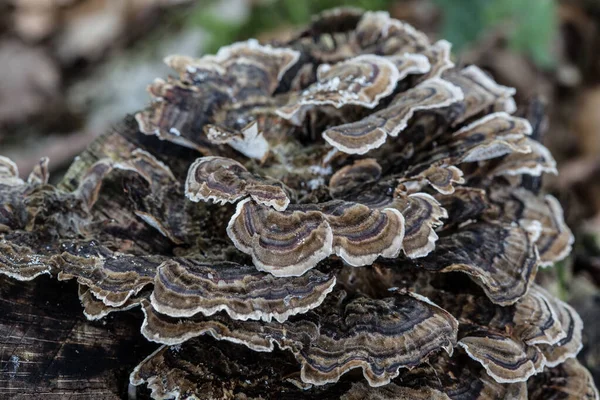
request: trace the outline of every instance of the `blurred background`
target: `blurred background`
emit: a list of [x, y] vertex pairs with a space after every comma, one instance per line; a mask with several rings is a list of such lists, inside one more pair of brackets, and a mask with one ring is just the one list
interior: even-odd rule
[[108, 130], [126, 114], [143, 108], [149, 100], [144, 88], [156, 77], [165, 77], [170, 73], [161, 59], [175, 53], [197, 56], [214, 52], [222, 45], [252, 37], [263, 40], [282, 39], [310, 20], [311, 15], [328, 8], [343, 5], [375, 10], [388, 10], [393, 17], [407, 21], [434, 38], [445, 38], [454, 44], [453, 51], [457, 64], [477, 64], [493, 75], [498, 83], [517, 88], [517, 103], [522, 104], [539, 97], [547, 107], [548, 125], [543, 140], [557, 159], [561, 175], [547, 178], [544, 185], [563, 203], [567, 221], [576, 234], [577, 240], [572, 255], [559, 264], [540, 272], [539, 278], [558, 295], [575, 306], [585, 320], [585, 347], [579, 358], [594, 372], [596, 383], [600, 385], [600, 197], [600, 0], [198, 0], [0, 0], [0, 153], [17, 161], [21, 175], [26, 176], [40, 157], [49, 156], [53, 182], [57, 181], [74, 157], [98, 135]]

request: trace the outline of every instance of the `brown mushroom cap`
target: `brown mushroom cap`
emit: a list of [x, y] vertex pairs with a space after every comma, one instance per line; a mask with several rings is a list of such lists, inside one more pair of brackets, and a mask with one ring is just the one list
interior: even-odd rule
[[252, 256], [253, 262], [259, 270], [263, 270], [278, 276], [297, 276], [316, 266], [318, 262], [332, 254], [336, 254], [349, 264], [354, 266], [369, 265], [380, 256], [388, 258], [396, 258], [402, 249], [410, 258], [423, 257], [432, 250], [438, 237], [434, 230], [447, 215], [445, 211], [433, 197], [424, 193], [417, 193], [395, 198], [363, 193], [354, 201], [334, 200], [324, 203], [291, 205], [283, 213], [247, 200], [240, 202], [228, 226], [228, 235], [238, 249]]
[[214, 56], [205, 56], [197, 60], [186, 57], [169, 57], [165, 61], [181, 75], [179, 80], [157, 80], [149, 88], [149, 92], [156, 99], [148, 110], [136, 114], [136, 119], [142, 132], [149, 135], [156, 135], [161, 139], [192, 148], [208, 155], [210, 146], [202, 130], [204, 123], [208, 122], [207, 117], [214, 113], [219, 107], [229, 101], [241, 101], [250, 97], [270, 95], [274, 92], [285, 72], [297, 62], [300, 53], [286, 48], [275, 48], [268, 45], [261, 45], [254, 39], [224, 47]]
[[593, 378], [588, 370], [581, 365], [576, 359], [570, 359], [555, 367], [551, 368], [547, 368], [541, 373], [533, 377], [528, 382], [529, 400], [556, 400], [560, 399], [569, 400], [595, 400], [600, 398], [598, 391], [594, 384]]
[[161, 262], [154, 257], [146, 257], [124, 256], [113, 254], [106, 249], [98, 248], [95, 242], [79, 243], [70, 248], [68, 252], [64, 252], [56, 262], [60, 264], [59, 280], [67, 280], [75, 278], [79, 284], [86, 286], [94, 296], [108, 306], [115, 307], [121, 307], [133, 296], [140, 292], [145, 286], [151, 284], [157, 267]]
[[278, 276], [300, 276], [332, 253], [333, 239], [333, 232], [323, 213], [312, 208], [304, 209], [300, 206], [290, 207], [284, 212], [279, 212], [246, 199], [238, 203], [236, 212], [232, 217], [227, 229], [228, 235], [236, 247], [243, 252], [251, 255], [255, 266], [260, 269]]
[[360, 121], [334, 127], [326, 130], [323, 134], [324, 139], [339, 150], [351, 154], [364, 154], [370, 150], [381, 146], [387, 139], [387, 135], [395, 137], [406, 127], [409, 120], [417, 110], [424, 110], [444, 107], [463, 99], [462, 91], [456, 86], [447, 81], [438, 78], [434, 78], [425, 81], [416, 87], [396, 96], [388, 107], [372, 114]]
[[577, 312], [568, 304], [550, 295], [541, 288], [536, 288], [546, 295], [557, 314], [563, 330], [566, 334], [565, 337], [556, 343], [551, 345], [540, 344], [539, 346], [543, 353], [546, 359], [546, 365], [550, 367], [554, 367], [562, 363], [568, 359], [576, 356], [583, 347], [582, 338], [583, 322]]
[[158, 267], [154, 282], [154, 288], [150, 297], [152, 307], [160, 313], [173, 317], [191, 317], [199, 313], [209, 316], [224, 310], [230, 318], [242, 320], [262, 320], [268, 322], [274, 319], [282, 323], [291, 316], [303, 313], [320, 305], [328, 294], [332, 291], [335, 284], [335, 276], [317, 271], [310, 271], [301, 277], [293, 278], [277, 278], [269, 274], [260, 273], [252, 266], [245, 266], [234, 263], [199, 263], [192, 260], [180, 260], [176, 262], [172, 260], [165, 262]]
[[490, 192], [490, 200], [500, 211], [500, 216], [490, 212], [493, 217], [507, 221], [517, 221], [522, 227], [531, 232], [540, 256], [541, 266], [547, 266], [563, 259], [570, 253], [574, 238], [573, 234], [565, 223], [562, 208], [556, 199], [552, 195], [538, 196], [523, 188], [516, 188], [493, 186]]
[[[379, 100], [391, 94], [399, 80], [403, 78], [396, 64], [384, 57], [373, 55], [361, 55], [334, 65], [322, 64], [317, 68], [317, 82], [309, 87], [291, 104], [278, 109], [277, 114], [286, 119], [290, 119], [303, 107], [314, 105], [329, 105], [338, 108], [348, 104], [353, 104], [368, 108], [373, 108], [378, 104]], [[420, 70], [415, 68], [408, 63], [404, 64], [409, 68], [403, 72], [404, 76], [412, 70]]]
[[199, 158], [189, 169], [185, 190], [187, 198], [193, 201], [212, 201], [223, 204], [227, 202], [235, 202], [247, 196], [251, 197], [254, 201], [274, 208], [279, 211], [285, 210], [290, 201], [283, 184], [275, 180], [261, 177], [255, 174], [251, 174], [243, 165], [236, 161], [228, 158], [211, 156]]
[[516, 89], [499, 85], [488, 76], [477, 66], [471, 65], [460, 70], [447, 73], [444, 77], [454, 84], [460, 87], [464, 94], [464, 98], [463, 102], [465, 106], [464, 110], [459, 117], [453, 121], [453, 125], [457, 125], [488, 110], [505, 112], [511, 114], [516, 110], [516, 105], [512, 96], [516, 93]]
[[501, 383], [521, 382], [526, 381], [529, 377], [538, 373], [542, 370], [545, 364], [545, 360], [544, 356], [539, 348], [535, 346], [528, 346], [523, 343], [501, 335], [494, 335], [489, 332], [483, 331], [478, 332], [472, 332], [467, 336], [463, 337], [459, 342], [459, 346], [463, 347], [469, 356], [481, 363], [492, 378]]
[[498, 165], [492, 167], [489, 173], [492, 176], [514, 176], [525, 175], [540, 176], [544, 173], [557, 174], [556, 162], [547, 148], [540, 143], [531, 139], [526, 139], [525, 145], [532, 150], [529, 152], [517, 152], [506, 155]]
[[176, 344], [207, 333], [218, 339], [244, 344], [255, 351], [273, 351], [275, 342], [281, 349], [290, 350], [302, 366], [301, 373], [302, 381], [318, 385], [334, 382], [351, 369], [361, 368], [365, 377], [372, 386], [379, 386], [387, 383], [399, 373], [399, 369], [418, 365], [430, 354], [443, 348], [450, 354], [455, 343], [457, 323], [453, 317], [423, 297], [415, 295], [401, 295], [380, 300], [369, 299], [365, 297], [347, 298], [342, 291], [329, 296], [323, 304], [315, 310], [290, 319], [286, 322], [265, 324], [257, 321], [237, 321], [215, 315], [210, 319], [198, 316], [183, 320], [169, 317], [157, 313], [148, 302], [143, 303], [146, 319], [142, 327], [142, 333], [150, 340], [166, 344]]
[[525, 295], [536, 273], [539, 262], [539, 258], [532, 239], [526, 230], [517, 226], [497, 223], [472, 223], [454, 233], [441, 237], [436, 244], [436, 248], [429, 256], [419, 260], [419, 264], [428, 270], [445, 272], [456, 271], [461, 271], [470, 275], [479, 284], [494, 303], [502, 305], [508, 305], [513, 304]]
[[20, 185], [24, 184], [23, 180], [19, 178], [19, 174], [17, 165], [13, 161], [6, 157], [0, 155], [0, 183], [4, 186], [13, 186]]

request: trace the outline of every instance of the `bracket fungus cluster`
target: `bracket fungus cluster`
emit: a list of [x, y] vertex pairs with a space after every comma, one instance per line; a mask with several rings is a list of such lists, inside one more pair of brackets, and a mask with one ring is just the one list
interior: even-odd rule
[[0, 157], [0, 273], [25, 281], [44, 273], [77, 283], [87, 319], [102, 319], [109, 313], [139, 307], [143, 313], [142, 336], [162, 345], [131, 372], [130, 383], [150, 387], [153, 398], [496, 399], [599, 399], [590, 374], [574, 359], [582, 345], [582, 322], [575, 310], [534, 283], [537, 269], [563, 259], [570, 251], [573, 239], [556, 199], [539, 191], [543, 173], [556, 173], [554, 159], [539, 141], [539, 115], [520, 117], [513, 98], [514, 90], [497, 84], [478, 67], [453, 65], [448, 42], [431, 43], [424, 34], [384, 13], [339, 9], [320, 14], [307, 28], [288, 41], [263, 44], [250, 40], [223, 48], [215, 55], [196, 59], [174, 55], [166, 61], [178, 74], [166, 80], [157, 80], [148, 88], [154, 100], [148, 108], [97, 140], [75, 161], [59, 185], [48, 185], [47, 160], [43, 160], [27, 180], [21, 180], [13, 162]]

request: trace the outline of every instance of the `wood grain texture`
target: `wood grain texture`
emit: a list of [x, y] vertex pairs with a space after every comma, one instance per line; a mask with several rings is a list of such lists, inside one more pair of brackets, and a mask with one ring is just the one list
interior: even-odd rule
[[[136, 365], [158, 346], [145, 340], [140, 334], [141, 313], [137, 310], [121, 313], [98, 322], [86, 321], [76, 294], [77, 290], [75, 282], [63, 283], [45, 276], [30, 282], [21, 282], [0, 276], [0, 399], [101, 399], [114, 399], [127, 398], [129, 373]], [[140, 388], [136, 399], [148, 398], [144, 388]]]

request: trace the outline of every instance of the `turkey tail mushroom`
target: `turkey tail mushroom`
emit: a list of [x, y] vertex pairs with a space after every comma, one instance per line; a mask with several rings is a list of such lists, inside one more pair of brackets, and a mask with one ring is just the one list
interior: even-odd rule
[[[204, 57], [171, 56], [164, 59], [175, 75], [150, 84], [150, 105], [92, 143], [74, 162], [58, 185], [48, 184], [47, 159], [41, 159], [27, 180], [21, 179], [15, 163], [0, 155], [0, 275], [0, 286], [9, 281], [23, 286], [44, 273], [47, 281], [78, 293], [82, 314], [46, 318], [58, 302], [48, 297], [41, 315], [28, 304], [0, 300], [11, 316], [0, 320], [0, 331], [13, 332], [32, 326], [31, 315], [65, 326], [75, 323], [77, 333], [50, 339], [60, 351], [32, 352], [24, 339], [16, 352], [35, 356], [24, 368], [73, 362], [64, 356], [78, 345], [79, 333], [92, 328], [97, 350], [111, 344], [110, 366], [125, 352], [130, 360], [130, 343], [162, 346], [145, 350], [138, 367], [111, 369], [110, 377], [121, 385], [126, 368], [132, 385], [147, 385], [153, 398], [244, 399], [266, 398], [491, 400], [496, 399], [600, 399], [590, 375], [575, 359], [583, 344], [583, 322], [574, 309], [535, 283], [537, 271], [567, 257], [574, 243], [558, 200], [530, 182], [557, 171], [555, 160], [533, 131], [540, 125], [519, 117], [514, 89], [498, 84], [479, 67], [454, 65], [448, 41], [431, 42], [425, 34], [386, 13], [345, 8], [325, 11], [295, 36], [265, 44], [252, 39], [233, 44]], [[49, 376], [25, 370], [4, 381], [12, 392]], [[120, 325], [124, 319], [136, 334], [112, 347]], [[45, 345], [50, 331], [36, 330], [35, 338]], [[77, 396], [95, 396], [85, 388], [76, 379]], [[86, 357], [75, 364], [94, 372]], [[18, 294], [7, 284], [4, 297]], [[122, 397], [124, 393], [102, 393], [108, 397]]]

